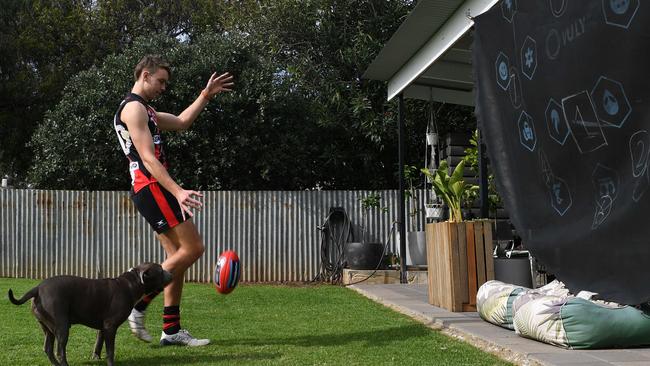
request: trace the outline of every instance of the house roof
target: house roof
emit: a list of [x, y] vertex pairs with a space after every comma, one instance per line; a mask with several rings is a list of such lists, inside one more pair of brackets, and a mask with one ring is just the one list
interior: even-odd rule
[[415, 7], [364, 73], [363, 78], [388, 82], [388, 101], [403, 92], [405, 98], [413, 98], [467, 105], [474, 105], [471, 53], [472, 36], [470, 30], [473, 24], [472, 18], [491, 8], [499, 0], [420, 0]]

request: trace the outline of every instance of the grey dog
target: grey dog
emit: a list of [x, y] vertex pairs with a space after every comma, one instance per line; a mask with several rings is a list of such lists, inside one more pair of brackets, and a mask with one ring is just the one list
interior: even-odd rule
[[[11, 289], [7, 293], [12, 304], [20, 305], [33, 298], [32, 311], [39, 322], [45, 334], [44, 350], [53, 365], [67, 366], [66, 349], [69, 333], [69, 329], [72, 324], [81, 324], [98, 330], [94, 351], [93, 358], [99, 358], [105, 341], [107, 365], [112, 366], [114, 361], [114, 348], [117, 329], [128, 317], [135, 303], [145, 294], [155, 291], [161, 291], [172, 279], [172, 275], [158, 264], [152, 263], [143, 263], [116, 278], [104, 279], [90, 279], [73, 276], [59, 276], [48, 278], [30, 290], [21, 299], [16, 300]], [[55, 337], [57, 342], [58, 361], [53, 352]]]

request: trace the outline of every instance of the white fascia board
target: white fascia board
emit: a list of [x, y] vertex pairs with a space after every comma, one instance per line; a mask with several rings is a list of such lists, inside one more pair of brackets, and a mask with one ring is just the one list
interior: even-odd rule
[[419, 76], [447, 50], [471, 28], [474, 22], [472, 18], [490, 9], [499, 0], [468, 0], [459, 7], [456, 11], [433, 37], [403, 66], [399, 70], [388, 82], [388, 100], [390, 100], [399, 94]]
[[470, 106], [474, 106], [474, 95], [473, 91], [460, 91], [448, 89], [434, 87], [415, 85], [410, 85], [403, 90], [404, 96], [405, 98], [414, 99], [418, 99], [428, 101], [432, 98], [435, 101], [460, 105]]

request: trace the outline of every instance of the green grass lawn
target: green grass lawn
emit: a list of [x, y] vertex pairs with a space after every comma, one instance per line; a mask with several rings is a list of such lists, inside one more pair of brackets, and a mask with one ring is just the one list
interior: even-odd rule
[[[182, 325], [195, 336], [213, 340], [209, 346], [199, 348], [161, 347], [156, 343], [162, 328], [161, 297], [153, 301], [148, 313], [147, 325], [156, 342], [149, 344], [137, 340], [129, 333], [126, 323], [119, 328], [116, 343], [116, 365], [307, 365], [507, 365], [508, 363], [466, 344], [450, 338], [407, 317], [371, 301], [349, 289], [328, 285], [299, 287], [258, 285], [241, 285], [228, 296], [218, 294], [210, 284], [186, 284], [182, 308]], [[39, 281], [0, 278], [0, 309], [3, 315], [0, 325], [0, 365], [50, 365], [42, 349], [44, 337], [37, 322], [31, 313], [29, 302], [19, 307], [11, 304], [6, 295], [10, 287], [18, 298]], [[96, 331], [75, 324], [72, 328], [67, 350], [69, 362], [73, 365], [105, 365], [105, 360], [95, 361], [90, 359]]]

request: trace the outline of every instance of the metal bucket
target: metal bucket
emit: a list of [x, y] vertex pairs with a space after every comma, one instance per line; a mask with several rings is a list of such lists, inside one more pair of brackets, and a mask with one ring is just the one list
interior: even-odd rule
[[507, 283], [525, 287], [528, 288], [533, 288], [530, 258], [527, 256], [525, 257], [498, 258], [494, 258], [494, 265], [495, 279]]

